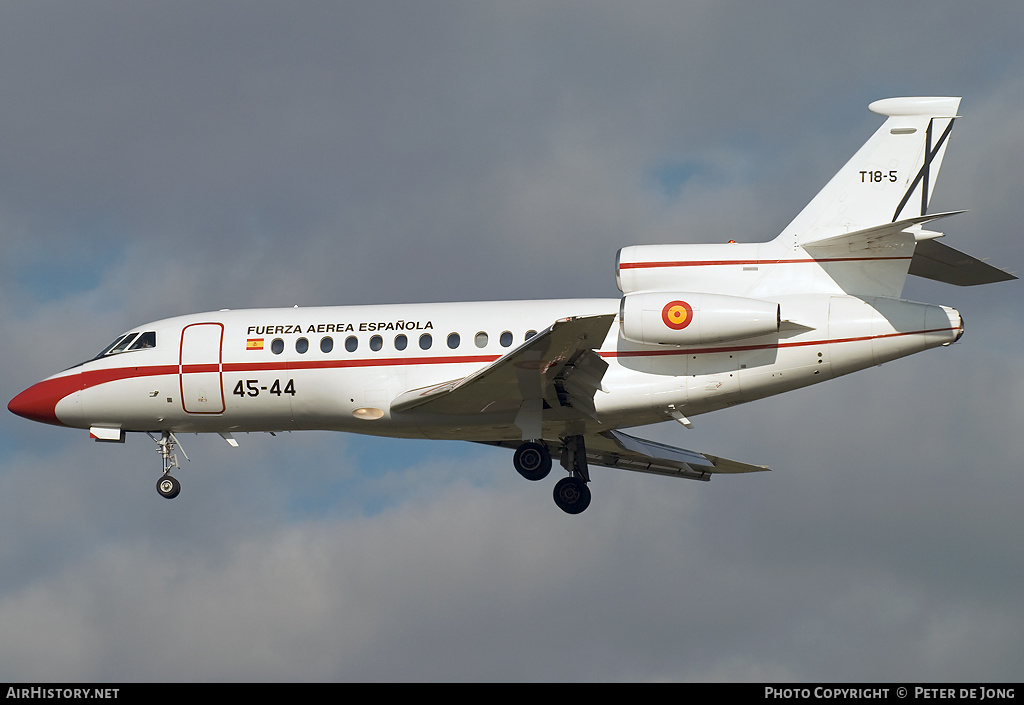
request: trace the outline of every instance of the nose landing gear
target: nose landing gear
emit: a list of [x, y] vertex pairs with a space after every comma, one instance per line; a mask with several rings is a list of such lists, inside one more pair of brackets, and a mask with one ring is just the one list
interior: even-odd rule
[[165, 475], [158, 480], [157, 486], [157, 490], [162, 497], [169, 499], [173, 499], [180, 493], [180, 482], [170, 475]]
[[180, 482], [169, 474], [171, 469], [179, 467], [177, 456], [174, 451], [176, 446], [180, 448], [183, 456], [188, 460], [188, 457], [177, 438], [169, 431], [163, 431], [159, 440], [151, 433], [147, 433], [158, 445], [157, 451], [162, 457], [162, 476], [156, 485], [158, 493], [166, 499], [174, 499], [180, 492]]

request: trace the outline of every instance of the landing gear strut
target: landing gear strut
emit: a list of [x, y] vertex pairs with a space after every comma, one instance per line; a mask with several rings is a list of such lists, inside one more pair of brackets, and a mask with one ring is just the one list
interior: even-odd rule
[[[176, 454], [174, 451], [176, 446], [180, 448], [180, 443], [171, 431], [163, 431], [158, 441], [152, 433], [147, 433], [158, 445], [157, 451], [162, 457], [162, 475], [157, 484], [157, 490], [162, 497], [169, 499], [177, 497], [180, 492], [180, 482], [169, 474], [171, 469], [179, 467]], [[182, 447], [181, 452], [188, 459]]]

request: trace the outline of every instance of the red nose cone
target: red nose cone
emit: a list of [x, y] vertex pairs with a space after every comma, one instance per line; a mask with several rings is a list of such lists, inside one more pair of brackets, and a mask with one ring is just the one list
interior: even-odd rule
[[59, 401], [77, 390], [79, 386], [79, 376], [76, 374], [63, 377], [48, 379], [38, 383], [22, 392], [9, 402], [8, 409], [15, 414], [34, 421], [56, 425], [64, 425], [57, 417], [55, 407]]

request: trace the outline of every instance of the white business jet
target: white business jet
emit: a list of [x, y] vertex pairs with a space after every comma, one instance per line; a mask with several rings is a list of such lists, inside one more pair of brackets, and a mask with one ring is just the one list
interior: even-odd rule
[[644, 440], [620, 430], [674, 419], [685, 426], [699, 414], [810, 385], [958, 340], [965, 329], [956, 309], [900, 299], [907, 273], [962, 286], [1016, 279], [1012, 275], [938, 242], [940, 234], [922, 226], [954, 213], [929, 213], [927, 208], [961, 99], [945, 97], [905, 97], [876, 101], [869, 109], [887, 118], [881, 127], [781, 234], [767, 243], [644, 245], [621, 248], [615, 263], [620, 299], [523, 301], [233, 310], [188, 315], [145, 324], [119, 336], [96, 357], [35, 384], [9, 402], [11, 412], [36, 421], [88, 430], [97, 441], [123, 442], [127, 432], [146, 432], [158, 445], [164, 468], [156, 488], [166, 499], [178, 496], [178, 433], [218, 433], [234, 446], [236, 433], [323, 429], [395, 437], [467, 440], [514, 449], [515, 470], [531, 481], [546, 478], [556, 457], [567, 473], [553, 488], [556, 505], [574, 515], [590, 504], [590, 464], [706, 481], [715, 473], [744, 473], [769, 469]]

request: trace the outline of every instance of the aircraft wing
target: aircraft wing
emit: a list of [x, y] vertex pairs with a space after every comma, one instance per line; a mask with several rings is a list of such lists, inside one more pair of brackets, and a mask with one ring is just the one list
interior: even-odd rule
[[568, 408], [593, 419], [596, 415], [594, 395], [601, 387], [601, 380], [609, 365], [594, 351], [603, 343], [616, 313], [562, 319], [489, 365], [469, 376], [428, 387], [410, 390], [398, 396], [391, 404], [391, 412], [415, 411], [442, 414], [471, 414], [505, 410], [517, 412], [517, 424], [527, 424], [536, 429], [535, 437], [540, 437], [539, 425], [542, 411], [546, 406]]
[[[616, 430], [584, 436], [587, 464], [667, 476], [709, 481], [712, 474], [725, 473], [729, 474], [770, 471], [766, 466], [752, 465], [715, 456], [679, 448], [632, 436]], [[547, 440], [553, 456], [558, 457], [561, 446], [561, 441]], [[519, 441], [501, 441], [490, 444], [511, 448], [518, 447]]]

